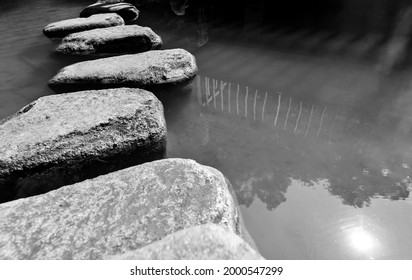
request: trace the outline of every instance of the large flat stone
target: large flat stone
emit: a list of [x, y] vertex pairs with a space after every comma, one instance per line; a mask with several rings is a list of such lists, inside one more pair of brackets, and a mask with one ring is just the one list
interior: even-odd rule
[[64, 38], [55, 50], [55, 53], [59, 54], [76, 55], [107, 55], [120, 54], [137, 53], [155, 49], [160, 49], [162, 45], [162, 41], [159, 35], [158, 35], [149, 28], [136, 25], [128, 25], [124, 26], [118, 26], [91, 30], [72, 34]]
[[193, 79], [197, 72], [197, 66], [194, 56], [182, 49], [171, 49], [169, 50], [153, 50], [142, 53], [104, 58], [88, 61], [81, 62], [62, 68], [48, 83], [49, 87], [56, 92], [67, 92], [80, 90], [122, 87], [128, 87], [149, 88], [156, 85], [182, 84], [188, 82]]
[[237, 203], [231, 194], [230, 185], [225, 177], [216, 169], [201, 165], [192, 160], [180, 159], [164, 159], [128, 168], [52, 191], [45, 194], [0, 204], [0, 259], [100, 259], [106, 256], [114, 255], [141, 248], [170, 234], [183, 229], [207, 223], [214, 223], [222, 226], [232, 233], [243, 236], [247, 230], [242, 226], [240, 213]]
[[120, 88], [116, 89], [96, 91], [89, 91], [43, 97], [26, 106], [14, 115], [0, 122], [0, 202], [8, 201], [12, 199], [39, 194], [66, 185], [140, 163], [165, 157], [166, 127], [162, 103], [151, 93], [137, 89]]
[[233, 260], [261, 260], [264, 258], [244, 240], [239, 236], [216, 224], [210, 223], [189, 228], [173, 233], [158, 241], [152, 243], [142, 248], [119, 255], [109, 257], [108, 259], [133, 260], [214, 260], [218, 259]]
[[108, 13], [106, 14], [100, 14], [92, 15], [86, 18], [79, 18], [69, 19], [57, 22], [52, 23], [48, 25], [43, 29], [43, 33], [50, 38], [61, 38], [73, 33], [100, 28], [115, 26], [119, 26], [124, 25], [124, 21], [122, 17], [115, 13]]
[[90, 5], [83, 9], [80, 13], [80, 17], [88, 17], [93, 14], [110, 13], [116, 13], [120, 15], [125, 21], [133, 21], [137, 19], [139, 15], [139, 11], [136, 7], [129, 3], [125, 3], [121, 2], [117, 3], [105, 3], [97, 2], [91, 5]]

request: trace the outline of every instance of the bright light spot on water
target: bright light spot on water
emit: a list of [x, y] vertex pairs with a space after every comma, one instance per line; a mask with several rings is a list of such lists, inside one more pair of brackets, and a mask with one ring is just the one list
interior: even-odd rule
[[348, 236], [351, 244], [353, 248], [360, 252], [371, 252], [376, 246], [376, 240], [373, 235], [372, 235], [367, 231], [361, 227], [357, 227], [352, 229], [351, 229]]

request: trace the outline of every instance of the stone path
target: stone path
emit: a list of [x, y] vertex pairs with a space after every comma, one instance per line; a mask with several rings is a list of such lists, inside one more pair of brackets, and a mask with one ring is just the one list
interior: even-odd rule
[[[28, 105], [12, 116], [0, 121], [0, 202], [10, 201], [0, 205], [0, 259], [102, 259], [140, 248], [144, 251], [130, 253], [127, 258], [179, 259], [183, 258], [206, 259], [262, 259], [244, 226], [237, 200], [230, 183], [223, 174], [213, 168], [200, 165], [191, 160], [179, 159], [155, 160], [165, 156], [166, 128], [162, 104], [152, 93], [139, 88], [166, 84], [170, 86], [187, 83], [195, 77], [197, 70], [195, 57], [183, 49], [157, 50], [162, 44], [161, 38], [150, 29], [135, 25], [123, 26], [125, 21], [134, 23], [140, 12], [129, 3], [104, 3], [100, 1], [81, 10], [80, 17], [48, 25], [43, 32], [48, 37], [65, 37], [55, 51], [66, 54], [82, 54], [115, 55], [132, 52], [137, 54], [117, 56], [82, 62], [63, 68], [48, 84], [54, 91], [68, 93], [43, 97]], [[176, 241], [173, 248], [166, 244]], [[204, 244], [196, 243], [197, 239], [203, 240]], [[188, 243], [186, 237], [193, 241]]]

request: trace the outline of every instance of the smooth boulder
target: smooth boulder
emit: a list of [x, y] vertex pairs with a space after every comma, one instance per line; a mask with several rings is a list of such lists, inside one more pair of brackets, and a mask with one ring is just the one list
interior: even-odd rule
[[164, 157], [166, 146], [166, 127], [162, 103], [150, 92], [138, 89], [121, 88], [107, 90], [78, 92], [68, 94], [45, 96], [28, 105], [12, 116], [0, 121], [0, 202], [40, 194], [70, 184], [123, 168]]
[[116, 13], [120, 15], [125, 21], [132, 21], [136, 20], [139, 16], [139, 11], [136, 7], [129, 3], [120, 2], [118, 3], [103, 3], [97, 2], [90, 5], [83, 9], [80, 13], [79, 17], [88, 17], [95, 14], [110, 13]]
[[109, 13], [107, 14], [102, 14], [92, 15], [86, 18], [78, 18], [70, 19], [52, 23], [46, 26], [43, 30], [44, 35], [50, 38], [62, 38], [70, 34], [78, 32], [100, 28], [110, 27], [115, 26], [120, 26], [125, 24], [122, 17], [115, 13]]
[[150, 88], [154, 86], [182, 84], [189, 82], [194, 78], [197, 72], [197, 66], [194, 56], [185, 50], [181, 49], [172, 49], [168, 50], [154, 50], [136, 54], [126, 55], [104, 58], [76, 63], [63, 68], [49, 81], [48, 85], [54, 92], [66, 92], [82, 90], [107, 88], [124, 87]]
[[165, 159], [139, 165], [114, 172], [72, 185], [66, 186], [42, 195], [12, 201], [0, 205], [0, 259], [99, 259], [141, 248], [180, 230], [202, 224], [213, 223], [220, 225], [236, 235], [243, 236], [247, 231], [242, 225], [240, 210], [231, 192], [231, 187], [226, 178], [216, 169], [201, 165], [192, 160], [182, 159]]
[[169, 235], [162, 239], [137, 250], [127, 252], [123, 254], [109, 257], [108, 259], [131, 260], [215, 260], [219, 259], [230, 260], [263, 260], [264, 258], [244, 240], [240, 237], [221, 226], [210, 223], [185, 229]]
[[162, 41], [160, 36], [156, 34], [153, 30], [147, 27], [143, 27], [136, 25], [127, 25], [125, 26], [120, 26], [97, 29], [72, 34], [64, 38], [55, 50], [55, 53], [69, 55], [107, 55], [120, 54], [137, 53], [155, 49], [160, 49], [162, 45]]

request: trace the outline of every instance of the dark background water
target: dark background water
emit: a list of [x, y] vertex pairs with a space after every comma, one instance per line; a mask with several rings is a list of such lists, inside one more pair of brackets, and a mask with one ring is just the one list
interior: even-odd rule
[[[236, 192], [247, 227], [263, 255], [270, 259], [412, 259], [412, 204], [409, 196], [412, 186], [410, 167], [412, 163], [411, 129], [412, 98], [410, 60], [406, 51], [399, 68], [382, 69], [382, 54], [393, 36], [404, 1], [232, 1], [189, 1], [186, 9], [183, 1], [135, 1], [142, 12], [137, 24], [150, 27], [163, 38], [165, 48], [183, 47], [196, 55], [199, 71], [197, 78], [184, 91], [174, 92], [163, 98], [168, 128], [168, 157], [190, 158], [219, 169], [230, 179]], [[77, 16], [81, 9], [92, 1], [19, 0], [0, 4], [0, 118], [8, 116], [35, 99], [52, 93], [46, 86], [47, 82], [61, 67], [80, 60], [56, 58], [51, 53], [56, 44], [43, 36], [41, 30], [48, 23]]]

